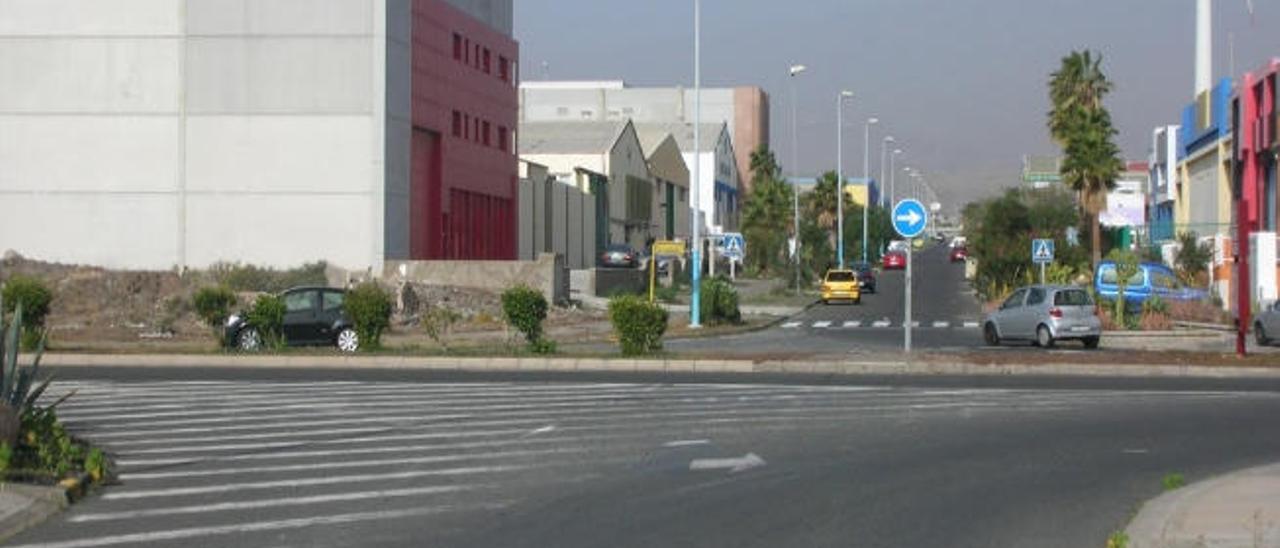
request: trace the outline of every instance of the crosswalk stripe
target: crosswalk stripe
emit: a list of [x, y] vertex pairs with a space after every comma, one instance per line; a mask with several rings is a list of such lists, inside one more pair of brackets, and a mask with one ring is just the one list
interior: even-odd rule
[[846, 321], [843, 323], [843, 327], [848, 328], [856, 328], [861, 326], [862, 322], [855, 320], [850, 321]]
[[945, 321], [934, 321], [932, 325], [936, 328], [946, 328], [950, 326], [949, 322]]
[[872, 323], [873, 327], [882, 328], [890, 326], [890, 322], [886, 320], [879, 320]]
[[793, 329], [798, 327], [802, 325], [802, 322], [793, 321], [791, 322], [782, 323], [781, 327], [785, 329]]
[[438, 455], [395, 459], [380, 459], [310, 463], [291, 465], [275, 465], [251, 467], [187, 470], [171, 472], [149, 472], [123, 473], [119, 476], [121, 480], [132, 481], [229, 475], [255, 473], [282, 472], [389, 466], [432, 464], [471, 460], [503, 459], [513, 457], [527, 457], [544, 455], [577, 453], [583, 450], [575, 448], [532, 450], [523, 450], [487, 453]]
[[963, 323], [963, 327], [966, 328], [975, 328], [979, 327], [979, 322], [967, 321]]
[[827, 328], [832, 325], [832, 321], [818, 321], [813, 323], [813, 328]]
[[279, 488], [290, 488], [351, 483], [398, 480], [437, 476], [477, 475], [521, 471], [532, 469], [535, 465], [494, 465], [425, 470], [418, 470], [377, 474], [357, 474], [333, 476], [298, 478], [253, 482], [225, 483], [187, 487], [182, 487], [130, 490], [106, 493], [101, 496], [101, 500], [120, 500], [191, 495], [199, 495]]

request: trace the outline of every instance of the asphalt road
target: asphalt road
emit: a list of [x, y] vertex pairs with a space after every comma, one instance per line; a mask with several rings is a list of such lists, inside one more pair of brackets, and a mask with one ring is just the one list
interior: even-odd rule
[[78, 390], [61, 413], [75, 431], [112, 449], [120, 465], [120, 482], [12, 541], [11, 545], [53, 547], [102, 546], [761, 546], [1100, 546], [1140, 502], [1158, 493], [1162, 476], [1177, 471], [1192, 481], [1215, 473], [1280, 460], [1280, 437], [1274, 435], [1280, 394], [1266, 391], [1154, 390], [1137, 382], [1122, 389], [929, 387], [549, 382], [433, 382], [406, 374], [242, 372], [97, 370], [87, 375], [65, 368], [54, 391]]
[[[819, 354], [823, 355], [886, 351], [902, 349], [905, 317], [905, 272], [900, 270], [882, 271], [877, 278], [877, 293], [863, 295], [861, 304], [817, 305], [767, 330], [737, 336], [712, 339], [671, 341], [666, 344], [670, 350], [689, 353], [715, 352], [719, 355], [773, 353], [791, 355]], [[963, 263], [950, 263], [947, 245], [936, 245], [915, 253], [913, 264], [913, 347], [921, 349], [950, 349], [982, 346], [980, 323], [984, 316], [982, 309], [964, 277]]]

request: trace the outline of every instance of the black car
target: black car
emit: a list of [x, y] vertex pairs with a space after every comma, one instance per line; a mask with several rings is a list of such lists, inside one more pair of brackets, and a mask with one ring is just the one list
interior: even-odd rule
[[862, 291], [869, 293], [876, 293], [876, 279], [874, 269], [870, 263], [862, 262], [858, 262], [851, 265], [851, 269], [857, 274]]
[[[286, 310], [283, 322], [283, 332], [286, 344], [293, 346], [318, 346], [333, 345], [343, 352], [355, 352], [359, 347], [360, 341], [352, 322], [345, 312], [345, 290], [323, 287], [296, 287], [288, 290], [281, 294]], [[237, 313], [228, 318], [224, 339], [228, 345], [243, 351], [256, 351], [262, 347], [263, 340], [258, 328], [250, 323], [245, 313]]]

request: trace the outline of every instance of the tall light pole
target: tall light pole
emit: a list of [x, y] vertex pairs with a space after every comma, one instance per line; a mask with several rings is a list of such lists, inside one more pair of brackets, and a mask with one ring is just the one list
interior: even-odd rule
[[851, 99], [854, 95], [852, 91], [844, 90], [837, 95], [837, 191], [836, 195], [837, 207], [837, 260], [838, 268], [844, 269], [844, 261], [843, 198], [843, 186], [844, 182], [843, 169], [843, 108], [845, 99]]
[[890, 168], [889, 172], [890, 178], [890, 186], [888, 206], [891, 209], [894, 205], [896, 178], [896, 157], [904, 152], [900, 149], [894, 149], [890, 158]]
[[800, 252], [798, 190], [794, 180], [798, 163], [797, 130], [797, 98], [795, 82], [795, 77], [805, 71], [806, 67], [800, 63], [789, 67], [791, 100], [791, 136], [792, 156], [791, 160], [793, 164], [791, 171], [792, 175], [793, 203], [793, 224], [795, 275], [795, 290], [798, 294], [800, 287]]
[[878, 123], [878, 119], [874, 117], [870, 117], [867, 121], [864, 127], [864, 157], [863, 174], [864, 186], [866, 190], [862, 212], [862, 246], [861, 258], [863, 263], [867, 262], [868, 258], [867, 245], [868, 247], [868, 216], [871, 205], [870, 200], [871, 196], [870, 192], [871, 188], [869, 182], [869, 154], [870, 132], [871, 126]]
[[886, 136], [882, 141], [882, 152], [880, 162], [881, 177], [878, 182], [881, 188], [881, 195], [880, 200], [882, 207], [888, 209], [888, 195], [886, 191], [886, 173], [885, 169], [886, 159], [886, 153], [888, 149], [888, 145], [895, 142], [894, 136]]
[[693, 268], [691, 278], [690, 328], [701, 328], [700, 317], [701, 239], [699, 185], [701, 159], [700, 154], [700, 12], [700, 0], [694, 0], [694, 139], [694, 157], [693, 176], [691, 184], [692, 197], [691, 202], [691, 256]]

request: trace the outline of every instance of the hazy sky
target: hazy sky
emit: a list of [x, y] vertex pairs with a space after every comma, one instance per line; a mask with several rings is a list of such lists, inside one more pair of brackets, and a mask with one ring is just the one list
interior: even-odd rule
[[[1181, 108], [1193, 98], [1194, 0], [794, 0], [774, 3], [761, 0], [703, 0], [703, 86], [759, 85], [772, 96], [772, 144], [782, 162], [807, 174], [835, 168], [835, 96], [844, 87], [858, 94], [845, 112], [845, 168], [850, 176], [862, 174], [863, 119], [875, 115], [881, 120], [872, 137], [871, 172], [879, 175], [879, 141], [886, 134], [894, 135], [906, 153], [900, 163], [921, 169], [949, 206], [1017, 182], [1023, 154], [1057, 153], [1044, 130], [1047, 77], [1071, 49], [1089, 47], [1104, 53], [1104, 70], [1117, 86], [1107, 102], [1120, 133], [1119, 143], [1129, 159], [1146, 160], [1153, 126], [1179, 123]], [[515, 0], [516, 35], [521, 44], [522, 78], [541, 81], [544, 61], [551, 80], [622, 79], [633, 85], [692, 85], [692, 0]], [[1280, 0], [1253, 0], [1253, 17], [1247, 12], [1247, 0], [1214, 0], [1214, 81], [1230, 73], [1229, 33], [1233, 35], [1236, 73], [1259, 66], [1280, 53]], [[796, 79], [799, 162], [791, 157], [789, 64], [804, 63], [810, 70]]]

